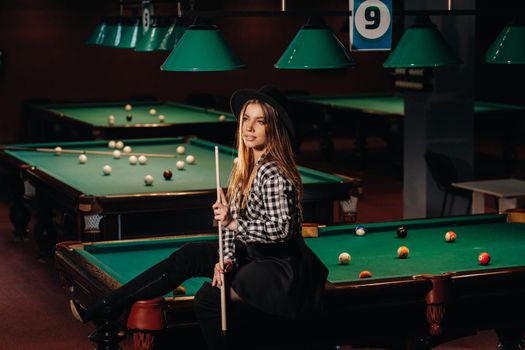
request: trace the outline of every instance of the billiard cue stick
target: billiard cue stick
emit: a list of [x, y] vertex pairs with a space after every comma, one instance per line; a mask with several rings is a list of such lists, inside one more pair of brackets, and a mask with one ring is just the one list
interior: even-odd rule
[[[48, 153], [55, 153], [78, 154], [83, 154], [106, 155], [113, 155], [113, 152], [105, 151], [81, 150], [67, 149], [63, 149], [57, 152], [54, 148], [33, 148], [29, 147], [9, 146], [2, 146], [0, 149], [5, 150], [28, 151], [32, 151]], [[166, 158], [175, 158], [178, 156], [174, 154], [164, 154], [146, 153], [128, 152], [124, 152], [120, 151], [122, 156], [129, 156], [133, 155], [138, 156], [143, 155], [147, 157], [153, 157]]]
[[[226, 292], [224, 274], [225, 273], [221, 272], [222, 282], [220, 289], [221, 303], [221, 330], [223, 335], [226, 335], [227, 329], [226, 306]], [[218, 146], [215, 146], [215, 163], [216, 177], [217, 197], [217, 201], [221, 203], [221, 197], [220, 193], [221, 189], [220, 181], [219, 166], [219, 150]], [[218, 221], [219, 245], [219, 265], [222, 271], [224, 271], [224, 259], [223, 246], [222, 229], [222, 225], [221, 221]]]

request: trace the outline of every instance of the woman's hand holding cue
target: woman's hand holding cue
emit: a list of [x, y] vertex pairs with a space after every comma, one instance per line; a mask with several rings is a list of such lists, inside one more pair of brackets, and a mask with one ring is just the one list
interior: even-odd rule
[[220, 287], [224, 284], [223, 278], [223, 274], [230, 272], [233, 269], [234, 265], [233, 261], [230, 259], [225, 259], [223, 263], [225, 269], [221, 270], [220, 264], [218, 261], [215, 265], [213, 278], [212, 282], [212, 286], [215, 286]]
[[236, 230], [238, 225], [237, 221], [232, 218], [226, 198], [222, 189], [219, 189], [220, 195], [221, 200], [214, 203], [212, 207], [214, 211], [214, 219], [221, 223], [222, 226], [231, 230]]

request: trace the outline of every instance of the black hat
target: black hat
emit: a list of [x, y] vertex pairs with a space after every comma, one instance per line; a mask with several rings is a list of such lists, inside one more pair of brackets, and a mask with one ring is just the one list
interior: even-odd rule
[[279, 119], [287, 131], [291, 140], [292, 144], [295, 142], [295, 130], [292, 121], [287, 112], [287, 98], [280, 90], [275, 87], [267, 85], [258, 90], [248, 89], [241, 89], [234, 92], [230, 100], [231, 110], [238, 119], [242, 109], [246, 102], [250, 100], [257, 100], [269, 104], [277, 111]]

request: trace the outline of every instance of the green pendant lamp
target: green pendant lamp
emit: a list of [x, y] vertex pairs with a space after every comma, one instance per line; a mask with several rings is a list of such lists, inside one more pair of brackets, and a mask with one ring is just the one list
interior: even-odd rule
[[120, 41], [113, 46], [116, 48], [122, 48], [126, 49], [135, 48], [137, 44], [143, 35], [143, 29], [140, 17], [122, 17], [122, 35]]
[[343, 68], [355, 65], [355, 62], [344, 46], [331, 31], [321, 18], [317, 17], [310, 17], [306, 25], [303, 25], [285, 51], [274, 66], [279, 69], [328, 69]]
[[429, 16], [417, 16], [413, 25], [407, 28], [393, 52], [389, 56], [383, 65], [386, 68], [429, 68], [461, 63], [461, 62], [453, 52], [441, 34], [430, 20]]
[[183, 22], [183, 18], [177, 16], [175, 20], [168, 29], [165, 35], [162, 39], [158, 46], [157, 50], [169, 50], [169, 51], [173, 50], [176, 45], [180, 40], [184, 33], [186, 29], [186, 27]]
[[525, 18], [520, 17], [504, 28], [496, 39], [489, 48], [485, 55], [484, 60], [486, 63], [497, 64], [525, 64]]
[[188, 72], [207, 71], [226, 71], [244, 68], [245, 64], [233, 53], [229, 49], [222, 35], [216, 26], [207, 24], [201, 19], [197, 19], [195, 23], [188, 27], [175, 47], [161, 67], [162, 71], [184, 71]]
[[86, 42], [86, 44], [91, 45], [101, 45], [103, 42], [106, 35], [108, 25], [107, 20], [105, 17], [97, 26], [95, 30], [90, 36]]
[[140, 52], [149, 52], [154, 51], [159, 49], [160, 44], [166, 35], [170, 27], [171, 18], [166, 17], [154, 17], [152, 21], [148, 30], [144, 34], [135, 47], [135, 51]]
[[102, 41], [99, 45], [106, 47], [113, 47], [119, 43], [120, 43], [122, 37], [122, 33], [123, 29], [121, 19], [120, 17], [108, 17], [106, 23], [106, 29]]

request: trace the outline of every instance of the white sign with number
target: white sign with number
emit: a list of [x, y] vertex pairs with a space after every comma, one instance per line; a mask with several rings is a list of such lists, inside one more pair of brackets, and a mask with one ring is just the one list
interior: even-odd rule
[[392, 0], [350, 0], [350, 8], [352, 15], [349, 20], [350, 22], [350, 46], [352, 51], [365, 50], [391, 50], [392, 26]]
[[143, 33], [147, 32], [151, 25], [151, 22], [153, 14], [153, 5], [147, 2], [143, 2], [142, 7], [142, 19]]

